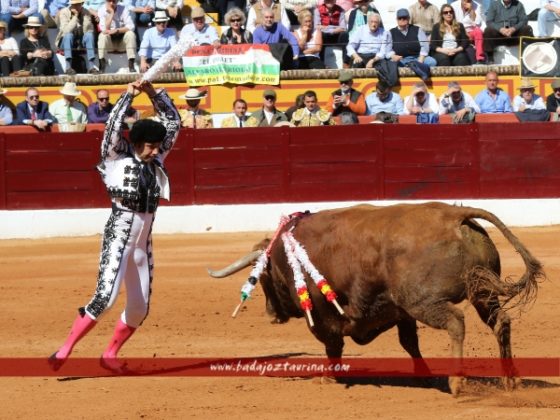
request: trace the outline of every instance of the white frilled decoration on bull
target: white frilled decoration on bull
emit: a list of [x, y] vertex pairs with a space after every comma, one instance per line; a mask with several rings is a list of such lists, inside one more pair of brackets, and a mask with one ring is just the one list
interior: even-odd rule
[[241, 289], [241, 300], [232, 314], [232, 317], [235, 318], [245, 302], [251, 295], [261, 275], [268, 264], [268, 260], [270, 255], [271, 249], [279, 234], [283, 227], [290, 221], [290, 217], [282, 215], [281, 217], [279, 225], [275, 233], [268, 246], [258, 258], [247, 280]]
[[312, 304], [305, 280], [304, 274], [302, 272], [300, 263], [295, 253], [290, 236], [293, 238], [290, 233], [283, 233], [282, 238], [286, 255], [288, 262], [294, 273], [294, 280], [296, 291], [300, 301], [300, 305], [304, 311], [307, 317], [310, 326], [313, 327], [314, 323], [311, 314]]
[[333, 304], [341, 315], [345, 313], [337, 301], [337, 296], [324, 277], [311, 262], [307, 253], [302, 245], [296, 240], [291, 231], [285, 233], [289, 241], [291, 247], [297, 259], [309, 274], [318, 288], [329, 302], [333, 303]]

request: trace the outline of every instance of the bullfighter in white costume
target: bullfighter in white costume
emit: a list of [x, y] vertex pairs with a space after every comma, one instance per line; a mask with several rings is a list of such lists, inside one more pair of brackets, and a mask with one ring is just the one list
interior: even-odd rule
[[[101, 147], [101, 161], [98, 167], [112, 201], [112, 213], [105, 226], [96, 289], [92, 299], [85, 307], [79, 309], [79, 313], [63, 346], [48, 359], [52, 369], [58, 370], [69, 356], [75, 344], [93, 328], [102, 314], [114, 304], [123, 280], [126, 285], [127, 301], [125, 309], [117, 323], [113, 336], [101, 359], [102, 367], [122, 373], [122, 366], [117, 359], [117, 352], [140, 325], [148, 314], [153, 267], [151, 233], [153, 221], [160, 197], [169, 200], [169, 182], [163, 163], [176, 141], [180, 126], [180, 118], [176, 108], [169, 96], [163, 89], [156, 92], [150, 83], [138, 81], [129, 84], [127, 90], [116, 103], [107, 122]], [[149, 119], [138, 120], [130, 131], [129, 142], [122, 135], [123, 120], [134, 98], [142, 92], [146, 93], [152, 102], [160, 122]]]

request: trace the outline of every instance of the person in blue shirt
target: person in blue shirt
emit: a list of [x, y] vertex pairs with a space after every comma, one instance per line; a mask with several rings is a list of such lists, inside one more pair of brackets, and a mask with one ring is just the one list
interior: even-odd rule
[[381, 112], [397, 115], [404, 115], [404, 107], [402, 98], [391, 89], [391, 88], [385, 81], [379, 80], [376, 86], [376, 91], [369, 94], [366, 98], [366, 115], [375, 115]]
[[494, 71], [489, 71], [486, 75], [486, 82], [487, 88], [478, 94], [475, 99], [476, 104], [479, 106], [481, 113], [504, 113], [513, 112], [509, 95], [500, 88], [498, 87], [499, 79], [497, 73]]
[[392, 49], [392, 40], [390, 32], [383, 29], [381, 25], [381, 18], [379, 14], [374, 13], [368, 16], [368, 25], [361, 26], [358, 30], [351, 34], [349, 42], [346, 48], [348, 56], [352, 58], [352, 67], [359, 68], [372, 68], [377, 62], [387, 58]]
[[[264, 9], [262, 12], [263, 20], [263, 24], [256, 28], [253, 34], [253, 44], [279, 44], [286, 40], [289, 43], [292, 49], [293, 61], [297, 61], [300, 53], [300, 49], [297, 41], [294, 35], [281, 23], [274, 22], [274, 13], [272, 9]], [[280, 62], [283, 70], [287, 64], [287, 63]]]
[[[169, 16], [168, 18], [165, 11], [156, 11], [153, 21], [156, 26], [145, 31], [141, 42], [139, 51], [140, 61], [140, 71], [145, 72], [160, 58], [176, 44], [176, 35], [173, 29], [168, 28]], [[172, 64], [173, 70], [181, 70], [181, 65], [179, 59], [175, 59]]]
[[43, 22], [43, 18], [38, 9], [38, 0], [1, 0], [0, 15], [0, 20], [6, 22], [8, 25], [8, 35], [17, 28], [19, 30], [23, 30], [30, 16], [37, 17]]

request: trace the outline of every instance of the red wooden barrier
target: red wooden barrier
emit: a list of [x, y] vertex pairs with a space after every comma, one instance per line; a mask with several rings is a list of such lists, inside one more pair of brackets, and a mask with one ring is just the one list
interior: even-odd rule
[[[299, 128], [262, 128], [199, 130], [182, 130], [176, 145], [167, 162], [172, 184], [172, 205], [401, 199], [490, 198], [554, 198], [560, 195], [560, 123], [476, 124], [463, 125], [441, 124], [428, 125], [386, 124]], [[109, 201], [95, 166], [99, 158], [101, 131], [81, 133], [1, 133], [0, 141], [0, 209], [92, 208], [108, 206]]]

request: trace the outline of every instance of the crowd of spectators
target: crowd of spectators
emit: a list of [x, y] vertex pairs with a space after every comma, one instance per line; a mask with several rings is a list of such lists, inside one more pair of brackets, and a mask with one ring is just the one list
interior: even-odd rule
[[[309, 89], [297, 96], [294, 105], [284, 111], [276, 107], [277, 94], [274, 89], [263, 90], [262, 107], [249, 111], [247, 102], [242, 98], [238, 98], [233, 102], [231, 115], [222, 119], [216, 115], [219, 127], [230, 128], [290, 126], [299, 127], [359, 123], [359, 116], [369, 116], [368, 120], [372, 122], [393, 123], [398, 122], [400, 116], [413, 115], [418, 123], [438, 123], [440, 115], [450, 115], [452, 123], [469, 123], [475, 121], [477, 114], [495, 114], [514, 113], [520, 121], [558, 121], [560, 114], [560, 80], [554, 80], [551, 85], [552, 93], [544, 98], [535, 93], [536, 87], [530, 79], [522, 78], [518, 87], [519, 93], [512, 98], [499, 87], [499, 79], [496, 71], [489, 71], [485, 78], [486, 87], [473, 97], [456, 81], [449, 82], [446, 91], [438, 98], [424, 82], [415, 83], [403, 99], [391, 86], [381, 79], [377, 81], [374, 91], [368, 94], [355, 88], [352, 70], [340, 70], [339, 87], [322, 100], [326, 105], [321, 109], [317, 93]], [[107, 89], [96, 90], [96, 102], [86, 105], [79, 100], [81, 93], [74, 82], [66, 82], [60, 90], [61, 98], [49, 104], [39, 100], [39, 88], [31, 87], [25, 91], [25, 101], [16, 105], [14, 112], [3, 98], [7, 93], [7, 89], [0, 89], [0, 125], [29, 125], [41, 130], [48, 129], [52, 124], [75, 125], [106, 122], [113, 106]], [[217, 127], [214, 115], [201, 107], [201, 101], [208, 93], [202, 89], [190, 88], [178, 98], [186, 103], [178, 105], [182, 127], [194, 129], [204, 129]], [[139, 118], [139, 112], [131, 108], [126, 115], [125, 123], [130, 125]], [[149, 112], [142, 117], [150, 117]]]
[[[394, 22], [383, 22], [373, 0], [236, 0], [230, 10], [226, 1], [214, 2], [219, 12], [219, 22], [225, 24], [220, 35], [215, 26], [208, 23], [206, 11], [201, 7], [192, 7], [188, 16], [183, 15], [183, 0], [47, 0], [43, 3], [36, 0], [1, 0], [0, 23], [0, 43], [1, 75], [17, 74], [52, 75], [55, 67], [53, 61], [56, 52], [63, 54], [66, 61], [65, 72], [70, 75], [83, 72], [102, 73], [107, 70], [107, 52], [123, 51], [128, 59], [128, 71], [145, 71], [176, 43], [178, 38], [190, 36], [197, 45], [209, 45], [263, 43], [271, 45], [271, 51], [281, 62], [282, 68], [321, 69], [326, 67], [325, 49], [330, 46], [343, 49], [343, 67], [409, 66], [424, 80], [429, 79], [430, 67], [492, 63], [494, 50], [498, 45], [518, 45], [519, 37], [533, 35], [523, 3], [517, 0], [484, 1], [464, 0], [449, 1], [438, 8], [426, 0], [419, 0], [406, 9], [396, 10]], [[560, 19], [560, 0], [545, 0], [538, 14], [538, 36], [550, 36], [553, 22]], [[52, 46], [45, 34], [46, 27], [59, 29]], [[23, 28], [26, 34], [18, 44], [10, 34]], [[180, 62], [175, 62], [167, 71], [181, 71]], [[138, 27], [147, 27], [140, 37]]]

